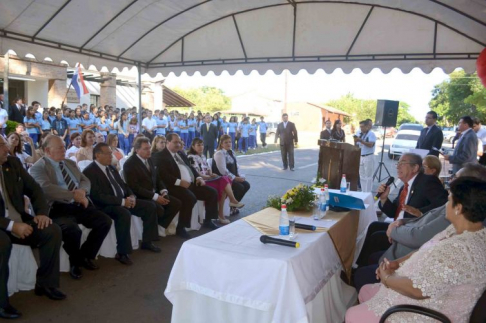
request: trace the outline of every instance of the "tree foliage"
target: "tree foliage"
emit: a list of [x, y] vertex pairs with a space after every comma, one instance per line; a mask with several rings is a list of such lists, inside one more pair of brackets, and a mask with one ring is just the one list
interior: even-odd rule
[[432, 91], [432, 98], [429, 104], [430, 108], [438, 113], [440, 117], [439, 122], [441, 125], [450, 126], [456, 124], [461, 116], [468, 115], [479, 118], [483, 121], [486, 117], [486, 90], [482, 85], [476, 74], [469, 74], [461, 70], [450, 73], [450, 79], [436, 85]]
[[199, 88], [190, 88], [186, 89], [178, 88], [173, 88], [174, 91], [195, 104], [195, 109], [200, 110], [204, 112], [212, 112], [225, 110], [229, 110], [231, 107], [231, 99], [224, 94], [223, 90], [213, 87], [204, 86]]
[[[358, 122], [369, 118], [375, 122], [377, 100], [366, 100], [355, 98], [353, 94], [349, 93], [336, 100], [332, 100], [325, 104], [325, 105], [333, 107], [351, 114], [351, 118], [346, 118], [345, 122], [350, 123], [356, 127], [360, 124]], [[409, 105], [404, 102], [400, 102], [399, 105], [397, 124], [399, 125], [403, 123], [414, 123], [417, 121], [409, 111]]]

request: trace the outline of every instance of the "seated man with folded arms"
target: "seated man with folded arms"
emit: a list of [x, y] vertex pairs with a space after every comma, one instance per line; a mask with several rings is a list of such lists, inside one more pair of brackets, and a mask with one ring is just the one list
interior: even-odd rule
[[[95, 208], [89, 199], [90, 183], [87, 177], [80, 172], [74, 161], [65, 158], [66, 149], [63, 141], [59, 136], [50, 135], [45, 138], [42, 147], [45, 155], [30, 168], [30, 173], [43, 190], [50, 208], [50, 216], [54, 222], [60, 226], [62, 231], [63, 247], [69, 256], [71, 267], [70, 274], [73, 279], [80, 279], [82, 275], [80, 266], [90, 270], [95, 270], [99, 268], [94, 261], [105, 238], [111, 227], [112, 221], [109, 216]], [[82, 231], [77, 224], [81, 224], [92, 230], [81, 247], [81, 239]]]
[[[447, 202], [447, 192], [440, 181], [436, 176], [422, 174], [422, 160], [419, 155], [411, 153], [404, 153], [397, 164], [397, 176], [404, 184], [400, 189], [397, 197], [392, 202], [388, 198], [391, 189], [383, 184], [379, 187], [378, 192], [382, 193], [378, 205], [381, 210], [390, 218], [396, 220], [420, 217], [424, 213], [441, 206]], [[357, 261], [358, 266], [365, 266], [371, 264], [377, 263], [379, 257], [375, 253], [384, 251], [390, 247], [390, 243], [386, 233], [389, 223], [376, 221], [369, 225], [363, 248]]]
[[103, 142], [97, 144], [94, 148], [93, 152], [94, 156], [94, 161], [86, 167], [83, 173], [87, 176], [91, 183], [90, 197], [96, 207], [111, 217], [115, 222], [115, 227], [117, 243], [117, 252], [115, 259], [121, 263], [130, 266], [132, 262], [128, 255], [132, 252], [132, 243], [130, 234], [131, 222], [131, 215], [133, 214], [142, 218], [143, 224], [143, 231], [142, 246], [149, 244], [158, 238], [156, 206], [154, 201], [138, 200], [132, 191], [121, 178], [119, 174], [111, 164], [113, 154], [109, 145]]
[[[446, 229], [451, 223], [446, 218], [446, 206], [443, 205], [428, 212], [418, 218], [410, 218], [397, 220], [389, 225], [386, 235], [391, 242], [391, 245], [380, 258], [378, 263], [381, 263], [385, 257], [390, 261], [398, 259], [409, 254], [409, 253], [418, 249], [438, 233]], [[356, 272], [354, 278], [355, 285], [358, 291], [363, 285], [377, 283], [375, 272], [378, 267], [378, 264], [360, 267]], [[486, 167], [478, 164], [469, 163], [457, 172], [455, 177], [473, 177], [486, 182]]]
[[[128, 158], [123, 167], [123, 173], [127, 184], [137, 197], [137, 204], [140, 200], [151, 201], [155, 204], [158, 224], [164, 228], [167, 229], [173, 219], [181, 208], [181, 201], [174, 196], [170, 195], [162, 179], [158, 175], [157, 168], [155, 167], [151, 157], [151, 146], [148, 138], [144, 137], [139, 137], [134, 142], [134, 153]], [[161, 252], [160, 248], [151, 243], [142, 244], [142, 249], [146, 249], [155, 252]]]
[[[39, 248], [40, 264], [37, 271], [35, 294], [40, 296], [44, 295], [54, 300], [63, 300], [67, 296], [58, 290], [59, 284], [59, 252], [61, 244], [61, 230], [48, 216], [48, 207], [42, 189], [26, 171], [16, 157], [8, 156], [9, 151], [6, 140], [0, 135], [0, 318], [13, 319], [20, 317], [21, 313], [9, 304], [7, 283], [9, 276], [9, 260], [12, 248], [12, 243], [31, 246]], [[29, 197], [36, 215], [34, 217], [24, 212], [24, 195]]]

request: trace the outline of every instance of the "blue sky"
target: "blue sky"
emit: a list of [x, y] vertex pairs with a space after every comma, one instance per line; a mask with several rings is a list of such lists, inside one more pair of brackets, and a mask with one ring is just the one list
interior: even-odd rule
[[[323, 103], [349, 93], [353, 93], [357, 98], [366, 99], [383, 99], [404, 101], [410, 105], [410, 111], [419, 121], [423, 120], [428, 109], [428, 103], [431, 98], [431, 90], [437, 84], [449, 78], [439, 67], [428, 74], [423, 73], [420, 69], [416, 68], [408, 74], [404, 74], [398, 69], [394, 69], [388, 74], [384, 74], [378, 69], [374, 69], [370, 74], [364, 74], [358, 69], [349, 74], [344, 74], [340, 69], [331, 74], [326, 74], [321, 70], [312, 75], [303, 70], [296, 75], [288, 74], [287, 82], [288, 94], [288, 101], [303, 101], [315, 103]], [[172, 74], [167, 77], [165, 84], [170, 87], [177, 87], [187, 88], [205, 86], [213, 86], [223, 89], [226, 95], [233, 96], [247, 92], [254, 92], [273, 99], [283, 100], [285, 91], [285, 74], [277, 75], [270, 71], [263, 75], [253, 72], [248, 75], [239, 72], [232, 76], [225, 72], [218, 77], [211, 73], [202, 77], [198, 72], [192, 76], [183, 75], [176, 77]]]

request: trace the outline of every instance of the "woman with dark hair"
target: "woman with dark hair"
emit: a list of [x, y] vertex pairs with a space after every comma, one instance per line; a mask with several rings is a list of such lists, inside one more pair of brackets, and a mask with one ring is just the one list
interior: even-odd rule
[[119, 148], [125, 153], [123, 154], [128, 154], [130, 150], [129, 149], [129, 139], [128, 122], [127, 120], [128, 116], [126, 111], [122, 112], [121, 116], [117, 124], [118, 139], [119, 143]]
[[29, 106], [26, 111], [26, 115], [24, 118], [24, 125], [28, 133], [30, 138], [32, 139], [34, 143], [37, 143], [39, 138], [40, 128], [40, 121], [36, 118], [33, 106]]
[[73, 157], [74, 157], [81, 146], [81, 134], [77, 132], [75, 132], [70, 135], [70, 145], [67, 151], [66, 152], [66, 158], [72, 159], [70, 158]]
[[108, 135], [109, 129], [110, 131], [110, 126], [106, 119], [106, 113], [101, 113], [101, 115], [99, 119], [99, 122], [97, 126], [98, 131], [104, 136], [106, 142], [106, 140]]
[[[486, 182], [470, 177], [460, 177], [452, 182], [446, 209], [446, 217], [452, 224], [425, 244], [418, 250], [394, 261], [383, 260], [376, 272], [377, 276], [382, 282], [378, 284], [366, 285], [361, 288], [359, 295], [360, 304], [349, 309], [346, 314], [346, 323], [354, 323], [379, 322], [381, 315], [390, 307], [401, 304], [416, 305], [429, 308], [444, 314], [453, 322], [468, 322], [473, 308], [486, 287], [486, 230], [482, 223], [486, 217]], [[386, 321], [393, 322], [410, 322], [425, 321], [425, 318], [413, 313], [396, 313]]]
[[[51, 132], [52, 127], [52, 123], [49, 117], [49, 115], [48, 111], [44, 111], [42, 115], [41, 126], [41, 134], [46, 133], [50, 134]], [[62, 110], [61, 113], [62, 114]], [[62, 115], [61, 116], [62, 119]]]
[[[232, 188], [236, 200], [241, 201], [246, 193], [250, 189], [250, 185], [239, 172], [239, 169], [234, 151], [232, 149], [232, 138], [228, 135], [222, 135], [217, 150], [213, 157], [213, 161], [211, 166], [212, 172], [221, 176], [228, 176], [232, 181]], [[235, 214], [239, 213], [238, 209], [232, 208], [231, 214]]]
[[76, 153], [76, 161], [79, 162], [84, 160], [88, 160], [92, 161], [93, 159], [93, 148], [95, 141], [95, 135], [93, 131], [89, 129], [87, 129], [82, 132], [81, 137], [81, 147]]
[[8, 135], [7, 139], [9, 147], [9, 151], [10, 155], [18, 158], [21, 162], [25, 169], [28, 169], [29, 165], [34, 164], [39, 158], [36, 152], [34, 144], [31, 137], [25, 132], [24, 133], [23, 139], [27, 141], [31, 148], [32, 156], [28, 155], [23, 149], [23, 142], [21, 136], [15, 132], [13, 132]]
[[235, 143], [236, 137], [236, 133], [238, 125], [237, 120], [238, 119], [234, 116], [232, 116], [229, 121], [228, 124], [228, 134], [231, 138], [232, 139], [232, 143]]
[[342, 124], [341, 120], [337, 119], [334, 123], [333, 127], [331, 131], [331, 139], [336, 140], [340, 142], [345, 142], [345, 133], [343, 129], [342, 128]]
[[227, 176], [218, 176], [217, 174], [213, 174], [211, 168], [208, 164], [206, 158], [203, 154], [204, 146], [203, 141], [198, 138], [194, 138], [188, 153], [188, 157], [192, 165], [204, 180], [208, 186], [212, 187], [217, 190], [219, 203], [218, 212], [219, 222], [222, 224], [227, 224], [231, 222], [225, 218], [223, 213], [225, 200], [227, 196], [230, 201], [230, 207], [239, 208], [245, 206], [236, 199], [233, 193], [231, 185], [231, 179]]

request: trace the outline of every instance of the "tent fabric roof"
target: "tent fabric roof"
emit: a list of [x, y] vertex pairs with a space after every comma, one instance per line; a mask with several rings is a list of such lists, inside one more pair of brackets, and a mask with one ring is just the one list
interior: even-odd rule
[[475, 69], [475, 60], [486, 44], [486, 2], [481, 0], [346, 0], [336, 1], [264, 0], [103, 0], [17, 0], [4, 3], [8, 10], [0, 10], [0, 54], [13, 50], [20, 58], [31, 53], [38, 61], [48, 57], [56, 63], [65, 61], [72, 67], [78, 62], [87, 68], [93, 65], [99, 70], [104, 67], [111, 71], [140, 64], [143, 72], [154, 76], [160, 72], [166, 77], [171, 71], [178, 75], [186, 71], [190, 76], [197, 71], [204, 75], [211, 71], [218, 75], [225, 71], [233, 74], [240, 70], [247, 74], [254, 70], [262, 74], [271, 69], [278, 74], [287, 69], [294, 74], [304, 69], [311, 73], [321, 69], [329, 73], [340, 67], [347, 74], [357, 67], [366, 73], [377, 67], [386, 73], [397, 67], [406, 73], [417, 67], [428, 73], [438, 66], [449, 73], [459, 66], [472, 73]]

